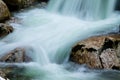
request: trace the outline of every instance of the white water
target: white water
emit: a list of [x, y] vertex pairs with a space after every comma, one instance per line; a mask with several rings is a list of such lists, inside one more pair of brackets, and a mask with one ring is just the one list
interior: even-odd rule
[[[104, 20], [94, 21], [84, 21], [74, 17], [69, 17], [51, 13], [43, 9], [40, 9], [36, 7], [29, 10], [23, 11], [24, 12], [13, 14], [20, 19], [21, 19], [20, 23], [12, 23], [10, 24], [14, 26], [15, 30], [12, 34], [8, 35], [5, 39], [0, 40], [0, 46], [1, 46], [0, 50], [1, 55], [17, 47], [22, 47], [26, 48], [27, 52], [28, 55], [33, 58], [34, 62], [30, 63], [16, 64], [19, 66], [25, 66], [27, 69], [25, 73], [25, 75], [29, 75], [36, 76], [33, 80], [102, 80], [110, 80], [109, 78], [107, 79], [103, 77], [101, 79], [98, 75], [102, 73], [88, 72], [83, 72], [87, 69], [83, 67], [78, 68], [74, 70], [68, 70], [75, 67], [75, 65], [69, 65], [68, 61], [69, 53], [71, 49], [72, 46], [77, 42], [88, 37], [98, 34], [101, 34], [105, 32], [110, 32], [118, 29], [117, 26], [119, 26], [120, 20], [120, 16], [116, 14], [110, 15], [112, 16]], [[113, 80], [115, 79], [110, 79]]]
[[48, 6], [48, 10], [52, 11], [53, 12], [61, 13], [65, 15], [75, 16], [81, 18], [79, 19], [91, 20], [95, 20], [104, 19], [108, 17], [112, 14], [115, 4], [116, 0], [50, 0], [50, 2]]

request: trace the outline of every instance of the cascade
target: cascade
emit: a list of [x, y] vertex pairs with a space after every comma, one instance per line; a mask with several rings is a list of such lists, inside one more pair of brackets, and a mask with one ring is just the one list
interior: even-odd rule
[[[72, 47], [75, 44], [79, 41], [94, 35], [106, 34], [107, 33], [117, 31], [117, 26], [119, 26], [120, 22], [120, 15], [114, 12], [114, 6], [115, 0], [50, 0], [47, 9], [41, 9], [40, 10], [39, 5], [31, 8], [27, 10], [24, 10], [18, 13], [17, 12], [13, 14], [13, 15], [19, 19], [18, 22], [14, 23], [9, 23], [14, 27], [15, 31], [11, 34], [4, 38], [0, 40], [0, 56], [1, 56], [17, 47], [22, 47], [26, 49], [27, 55], [29, 55], [33, 60], [33, 62], [27, 63], [18, 63], [14, 65], [21, 67], [25, 67], [25, 71], [19, 74], [23, 74], [28, 77], [33, 78], [30, 80], [115, 80], [120, 79], [120, 75], [119, 77], [120, 72], [115, 73], [117, 74], [109, 75], [115, 71], [111, 72], [107, 71], [106, 72], [102, 71], [90, 71], [83, 66], [79, 66], [68, 62], [68, 58]], [[102, 74], [104, 73], [110, 73], [108, 74]], [[89, 20], [93, 20], [94, 21], [89, 21]], [[32, 48], [32, 51], [28, 51], [31, 50]]]
[[112, 13], [114, 9], [116, 0], [50, 0], [50, 2], [48, 6], [48, 10], [55, 12], [61, 13], [61, 14], [79, 17], [80, 19], [91, 20], [95, 20], [104, 19], [110, 16]]

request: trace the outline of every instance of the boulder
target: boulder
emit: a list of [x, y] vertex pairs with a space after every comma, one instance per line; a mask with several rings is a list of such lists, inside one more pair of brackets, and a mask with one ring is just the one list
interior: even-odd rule
[[0, 37], [3, 37], [12, 32], [13, 32], [13, 27], [7, 24], [1, 23], [0, 24]]
[[89, 68], [102, 69], [115, 69], [119, 70], [120, 68], [120, 34], [116, 34], [112, 35], [100, 36], [91, 37], [85, 40], [81, 41], [75, 45], [72, 49], [69, 60], [79, 64], [86, 64]]
[[5, 55], [0, 58], [0, 62], [13, 63], [17, 63], [28, 62], [32, 61], [32, 59], [26, 55], [26, 52], [24, 48], [17, 48], [9, 52]]
[[4, 0], [4, 1], [8, 6], [10, 10], [15, 10], [19, 9], [30, 6], [32, 4], [37, 0]]
[[4, 22], [3, 21], [10, 18], [10, 13], [7, 6], [6, 5], [2, 0], [0, 0], [0, 22]]

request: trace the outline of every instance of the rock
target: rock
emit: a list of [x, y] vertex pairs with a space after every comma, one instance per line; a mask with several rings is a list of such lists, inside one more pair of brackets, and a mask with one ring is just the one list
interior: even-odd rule
[[31, 77], [27, 76], [26, 76], [23, 74], [26, 68], [25, 66], [21, 65], [21, 63], [25, 62], [29, 62], [33, 60], [28, 56], [26, 54], [26, 49], [24, 48], [19, 48], [21, 47], [17, 48], [14, 48], [16, 49], [9, 51], [11, 52], [6, 53], [5, 55], [0, 57], [0, 63], [1, 61], [0, 66], [0, 71], [3, 71], [1, 73], [3, 74], [1, 75], [0, 76], [6, 79], [7, 80], [9, 78], [11, 80], [15, 79], [20, 80], [28, 80], [26, 79], [31, 80]]
[[12, 32], [13, 32], [13, 27], [7, 24], [1, 23], [0, 24], [0, 37], [3, 37]]
[[117, 0], [116, 3], [115, 10], [120, 10], [120, 0]]
[[[0, 74], [1, 78], [5, 78], [6, 74], [1, 70], [0, 69]], [[0, 78], [0, 80], [1, 80], [1, 79]]]
[[0, 80], [9, 80], [6, 76], [6, 74], [3, 69], [0, 69]]
[[28, 62], [32, 61], [32, 59], [26, 55], [26, 52], [24, 48], [17, 48], [13, 50], [8, 53], [2, 57], [0, 59], [1, 62], [13, 63], [17, 63]]
[[[24, 73], [25, 69], [26, 68], [22, 66], [18, 66], [14, 64], [10, 64], [4, 65], [5, 64], [0, 64], [0, 70], [2, 74], [1, 76], [0, 74], [0, 76], [6, 80], [15, 80], [13, 79], [22, 80], [28, 80], [23, 78], [27, 76], [24, 75], [20, 73]], [[22, 79], [19, 79], [20, 78]], [[1, 80], [1, 79], [0, 78], [0, 80]], [[30, 80], [30, 79], [29, 78], [29, 80]]]
[[32, 4], [37, 0], [4, 0], [4, 1], [8, 6], [10, 9], [11, 10], [15, 10], [19, 9], [30, 6]]
[[118, 59], [115, 49], [109, 49], [111, 48], [104, 50], [101, 54], [100, 56], [102, 64], [105, 69], [111, 69], [115, 67], [120, 67], [119, 61], [119, 57]]
[[119, 70], [120, 68], [120, 34], [116, 34], [116, 35], [99, 36], [89, 38], [80, 42], [73, 47], [72, 50], [70, 57], [70, 61], [72, 61], [79, 64], [85, 64], [90, 68], [105, 69], [115, 69]]
[[10, 18], [10, 13], [7, 6], [6, 5], [2, 0], [0, 0], [0, 22], [4, 22], [3, 21]]
[[50, 0], [39, 0], [37, 1], [44, 2], [48, 2]]

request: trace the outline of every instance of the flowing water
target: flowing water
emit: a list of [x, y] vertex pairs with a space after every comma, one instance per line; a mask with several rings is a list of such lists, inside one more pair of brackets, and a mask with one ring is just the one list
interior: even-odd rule
[[[28, 63], [14, 64], [20, 67], [25, 67], [25, 71], [19, 71], [19, 74], [30, 77], [31, 79], [32, 80], [119, 80], [120, 78], [120, 72], [118, 71], [95, 70], [91, 70], [87, 69], [84, 65], [80, 65], [74, 64], [68, 61], [68, 60], [72, 46], [77, 42], [91, 36], [109, 33], [110, 32], [114, 32], [118, 30], [118, 28], [120, 21], [120, 15], [117, 13], [113, 12], [113, 7], [110, 7], [110, 5], [113, 6], [115, 0], [106, 0], [105, 4], [103, 0], [98, 0], [98, 2], [95, 1], [97, 0], [92, 0], [89, 5], [89, 0], [51, 0], [49, 4], [47, 9], [42, 9], [37, 6], [31, 8], [17, 13], [14, 13], [14, 16], [18, 18], [20, 20], [16, 23], [12, 23], [10, 24], [14, 26], [15, 30], [14, 32], [3, 39], [0, 40], [0, 47], [1, 45], [0, 52], [1, 57], [5, 53], [10, 51], [17, 47], [23, 47], [26, 49], [27, 53], [33, 60], [33, 62]], [[105, 19], [101, 19], [104, 17], [98, 15], [99, 10], [98, 12], [98, 7], [102, 6], [102, 2], [104, 6], [102, 9], [106, 8], [107, 11], [108, 8], [108, 11], [104, 12], [105, 10], [103, 10], [104, 16]], [[83, 7], [79, 12], [80, 12], [80, 16], [75, 16], [78, 15], [78, 12], [73, 12], [76, 10], [80, 10], [76, 8], [79, 6], [74, 6], [74, 4], [79, 5]], [[83, 13], [84, 9], [87, 15], [86, 15], [82, 17]], [[69, 9], [70, 5], [74, 9]], [[90, 9], [84, 8], [86, 7], [91, 7]], [[96, 12], [96, 13], [94, 17], [93, 13]], [[99, 16], [99, 21], [96, 17]], [[91, 4], [96, 3], [95, 6]], [[65, 14], [61, 15], [61, 12]], [[96, 9], [93, 7], [97, 6]], [[22, 80], [27, 80], [25, 79], [19, 79]], [[94, 21], [92, 20], [97, 20], [98, 21]], [[62, 6], [63, 4], [64, 2], [64, 6]], [[102, 10], [100, 11], [102, 14]], [[73, 1], [78, 1], [76, 2]], [[97, 5], [99, 4], [100, 6]], [[90, 10], [91, 12], [88, 11]], [[17, 79], [12, 79], [15, 80]]]
[[74, 16], [79, 17], [86, 20], [95, 20], [104, 19], [110, 16], [112, 12], [115, 5], [116, 0], [51, 0], [49, 5], [48, 6], [49, 10], [54, 12], [61, 13], [65, 15], [70, 15]]

